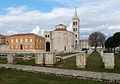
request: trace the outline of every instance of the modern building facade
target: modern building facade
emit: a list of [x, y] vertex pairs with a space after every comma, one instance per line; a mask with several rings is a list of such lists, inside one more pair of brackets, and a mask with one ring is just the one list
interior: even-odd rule
[[45, 38], [41, 36], [39, 36], [35, 34], [31, 33], [26, 33], [28, 34], [17, 34], [11, 35], [6, 38], [6, 43], [10, 45], [10, 50], [37, 50], [44, 51], [45, 49]]

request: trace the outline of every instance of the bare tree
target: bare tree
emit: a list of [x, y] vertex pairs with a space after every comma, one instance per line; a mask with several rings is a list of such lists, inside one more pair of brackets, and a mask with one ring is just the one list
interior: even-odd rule
[[105, 35], [103, 33], [99, 32], [94, 32], [90, 34], [89, 39], [89, 44], [91, 47], [95, 47], [95, 52], [96, 50], [96, 49], [99, 45], [100, 46], [104, 47], [105, 39]]

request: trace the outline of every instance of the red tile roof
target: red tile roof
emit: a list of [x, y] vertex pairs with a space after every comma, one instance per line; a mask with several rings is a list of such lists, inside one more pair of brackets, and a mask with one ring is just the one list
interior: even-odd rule
[[23, 36], [30, 35], [34, 35], [38, 36], [42, 38], [45, 38], [43, 37], [33, 33], [26, 33], [24, 34], [14, 34], [9, 36], [9, 37], [16, 36]]

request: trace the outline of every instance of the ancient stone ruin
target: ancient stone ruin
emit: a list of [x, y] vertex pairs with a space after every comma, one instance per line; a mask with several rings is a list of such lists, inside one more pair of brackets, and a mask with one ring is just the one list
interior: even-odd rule
[[76, 56], [76, 64], [77, 68], [85, 68], [86, 64], [86, 54], [84, 53], [78, 53]]

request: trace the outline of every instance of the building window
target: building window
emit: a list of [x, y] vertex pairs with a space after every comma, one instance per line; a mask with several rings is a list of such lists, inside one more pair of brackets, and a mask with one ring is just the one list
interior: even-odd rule
[[77, 22], [75, 22], [75, 25], [77, 25]]
[[77, 35], [76, 36], [77, 38]]
[[39, 48], [39, 45], [37, 43], [36, 48]]
[[32, 44], [31, 43], [30, 48], [32, 48]]
[[49, 35], [48, 36], [49, 38]]
[[47, 37], [47, 35], [44, 36]]
[[41, 39], [40, 42], [41, 44]]
[[16, 39], [16, 42], [18, 42], [18, 39]]
[[30, 39], [30, 42], [32, 42], [32, 39]]
[[20, 39], [21, 44], [23, 41], [23, 39]]
[[37, 42], [38, 44], [38, 40], [37, 38]]
[[11, 45], [11, 48], [13, 48], [13, 45]]
[[77, 27], [76, 30], [77, 32]]
[[25, 42], [28, 42], [28, 39], [25, 39]]
[[77, 22], [73, 22], [73, 25], [77, 25]]
[[73, 22], [73, 25], [75, 25], [75, 22]]
[[77, 39], [76, 42], [77, 44]]
[[13, 44], [13, 39], [11, 41]]
[[75, 31], [75, 29], [72, 30]]
[[66, 47], [64, 47], [65, 52], [66, 51]]
[[16, 45], [16, 48], [18, 48], [18, 45]]
[[25, 48], [28, 48], [28, 45], [26, 43]]

